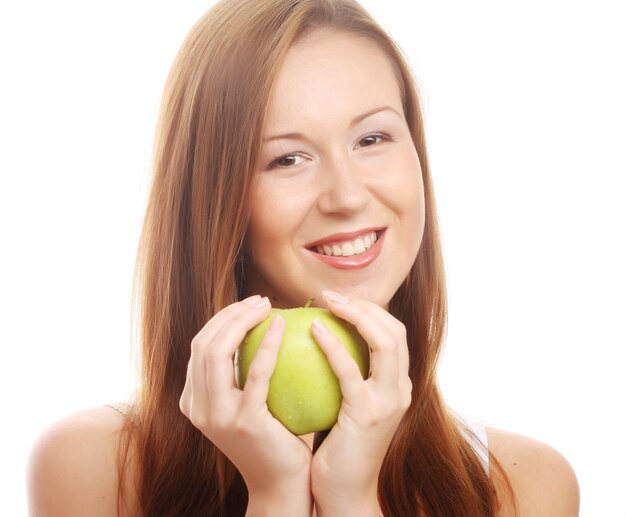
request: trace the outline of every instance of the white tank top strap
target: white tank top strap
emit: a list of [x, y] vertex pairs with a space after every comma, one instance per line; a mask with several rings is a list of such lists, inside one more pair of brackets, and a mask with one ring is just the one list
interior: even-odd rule
[[125, 416], [128, 416], [128, 414], [130, 410], [130, 404], [122, 402], [116, 402], [118, 403], [104, 404], [104, 406], [112, 409], [116, 411]]
[[489, 472], [489, 449], [488, 438], [485, 426], [475, 420], [462, 417], [455, 415], [459, 423], [459, 429], [464, 437], [471, 446], [487, 472]]

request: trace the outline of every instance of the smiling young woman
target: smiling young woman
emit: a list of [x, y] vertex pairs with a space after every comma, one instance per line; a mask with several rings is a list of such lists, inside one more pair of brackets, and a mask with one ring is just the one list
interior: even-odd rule
[[[561, 455], [545, 445], [518, 436], [469, 424], [448, 410], [437, 387], [436, 367], [446, 324], [445, 280], [419, 101], [413, 79], [397, 47], [360, 6], [351, 0], [224, 0], [208, 12], [191, 31], [172, 69], [163, 98], [151, 193], [138, 259], [137, 282], [141, 314], [143, 379], [136, 400], [130, 406], [98, 409], [70, 417], [44, 434], [32, 454], [30, 500], [32, 515], [289, 515], [490, 516], [495, 515], [569, 516], [577, 514], [578, 492], [575, 476]], [[371, 375], [366, 381], [331, 333], [318, 323], [311, 330], [338, 376], [344, 398], [337, 424], [312, 451], [312, 437], [297, 438], [271, 416], [264, 401], [285, 325], [278, 319], [269, 327], [243, 392], [234, 383], [233, 354], [247, 331], [268, 316], [271, 307], [298, 307], [311, 297], [357, 327], [371, 348]]]
[[246, 293], [265, 293], [275, 305], [287, 307], [300, 305], [310, 296], [322, 301], [322, 289], [333, 289], [354, 297], [368, 299], [386, 308], [415, 261], [424, 230], [425, 218], [424, 191], [420, 161], [405, 117], [398, 76], [386, 54], [371, 39], [327, 28], [317, 30], [295, 42], [286, 54], [270, 96], [259, 160], [261, 166], [252, 181], [250, 222], [245, 245]]

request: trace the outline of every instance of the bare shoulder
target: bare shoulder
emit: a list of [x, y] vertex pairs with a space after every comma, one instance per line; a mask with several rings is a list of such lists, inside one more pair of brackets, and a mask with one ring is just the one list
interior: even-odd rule
[[506, 472], [515, 495], [519, 516], [548, 517], [574, 517], [579, 515], [579, 488], [576, 476], [572, 467], [563, 455], [548, 445], [527, 437], [496, 429], [488, 428], [487, 431], [490, 450]]
[[[123, 477], [124, 483], [120, 485], [120, 453], [122, 445], [122, 431], [127, 421], [124, 415], [109, 407], [101, 407], [87, 410], [68, 416], [45, 430], [34, 445], [30, 456], [28, 472], [28, 501], [30, 517], [81, 516], [88, 515], [96, 517], [118, 516], [118, 498], [121, 485], [124, 489], [126, 504], [119, 508], [119, 515], [127, 514], [130, 507], [136, 510], [135, 492], [129, 488], [133, 485], [134, 472], [129, 472]], [[133, 451], [128, 450], [132, 458]]]

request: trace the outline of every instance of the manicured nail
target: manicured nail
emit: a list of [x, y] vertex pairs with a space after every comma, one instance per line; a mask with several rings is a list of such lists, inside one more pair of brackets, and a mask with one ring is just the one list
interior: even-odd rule
[[268, 298], [267, 297], [263, 297], [253, 305], [253, 308], [258, 309], [260, 309], [269, 306], [270, 303]]
[[252, 306], [256, 303], [255, 302], [261, 298], [260, 295], [257, 294], [249, 297], [241, 301], [244, 303], [244, 304]]
[[282, 327], [284, 323], [284, 319], [279, 315], [277, 315], [272, 318], [269, 327], [270, 330], [276, 330]]
[[329, 331], [327, 327], [317, 319], [314, 319], [312, 325], [312, 329], [322, 334], [327, 334]]
[[341, 304], [346, 304], [350, 301], [349, 300], [340, 294], [336, 292], [328, 290], [324, 290], [322, 293], [325, 299]]

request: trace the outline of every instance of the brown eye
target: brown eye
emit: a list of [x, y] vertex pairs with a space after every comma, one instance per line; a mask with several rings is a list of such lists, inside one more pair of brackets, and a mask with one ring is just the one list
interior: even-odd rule
[[369, 147], [377, 144], [387, 139], [386, 134], [378, 133], [368, 135], [361, 139], [359, 143], [359, 147]]
[[286, 168], [301, 164], [304, 160], [304, 157], [300, 156], [297, 154], [289, 154], [275, 159], [270, 165], [270, 168], [274, 168], [277, 167], [282, 168]]
[[277, 165], [282, 166], [290, 166], [295, 164], [296, 162], [296, 157], [292, 155], [291, 156], [287, 156], [283, 157], [278, 160]]

